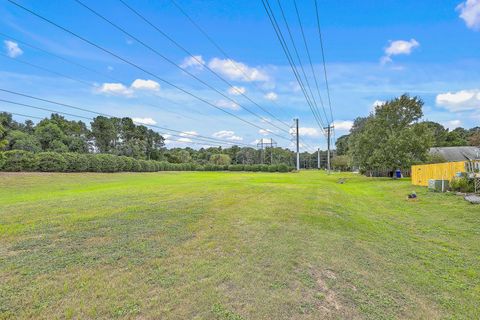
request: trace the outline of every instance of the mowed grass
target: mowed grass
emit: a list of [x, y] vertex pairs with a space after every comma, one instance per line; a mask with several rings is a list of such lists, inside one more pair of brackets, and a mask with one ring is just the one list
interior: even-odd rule
[[[333, 174], [311, 171], [298, 173], [248, 173], [214, 172], [95, 174], [0, 174], [0, 318], [49, 319], [107, 319], [116, 318], [139, 319], [455, 319], [480, 319], [480, 207], [471, 205], [455, 195], [429, 193], [424, 188], [412, 187], [408, 180], [371, 179], [351, 174]], [[405, 195], [415, 189], [419, 196], [419, 201], [407, 201]], [[345, 185], [337, 183], [338, 178], [347, 178]]]

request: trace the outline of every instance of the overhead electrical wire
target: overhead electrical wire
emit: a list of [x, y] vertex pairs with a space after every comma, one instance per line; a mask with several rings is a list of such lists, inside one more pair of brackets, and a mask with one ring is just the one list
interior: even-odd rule
[[[300, 70], [301, 70], [307, 87], [313, 101], [313, 106], [316, 112], [317, 116], [322, 124], [322, 128], [324, 126], [322, 117], [318, 109], [318, 105], [312, 90], [309, 79], [306, 73], [297, 47], [290, 27], [284, 10], [280, 0], [277, 0], [277, 3], [280, 9], [281, 15], [284, 23], [287, 30], [288, 35], [291, 42], [294, 50], [293, 50], [300, 66]], [[273, 10], [271, 15], [274, 15]], [[266, 0], [267, 4], [270, 2]], [[281, 29], [279, 28], [279, 29], [281, 33]]]
[[[289, 126], [286, 124], [269, 111], [263, 107], [253, 100], [241, 90], [240, 90], [234, 85], [211, 68], [206, 64], [205, 64], [192, 53], [177, 41], [175, 40], [148, 19], [137, 10], [132, 7], [123, 0], [117, 0], [120, 2], [127, 8], [147, 24], [172, 43], [191, 57], [197, 63], [202, 66], [235, 91], [237, 94], [242, 96], [255, 105], [260, 109], [273, 118], [279, 122]], [[76, 0], [78, 2], [80, 1]]]
[[[87, 43], [129, 65], [130, 65], [162, 82], [167, 84], [196, 99], [203, 102], [208, 105], [233, 117], [243, 122], [255, 127], [259, 129], [265, 130], [265, 128], [259, 126], [230, 112], [219, 107], [205, 99], [178, 86], [165, 79], [164, 79], [140, 66], [97, 44], [60, 25], [45, 17], [19, 4], [12, 0], [7, 0], [7, 1], [21, 9], [52, 25]], [[283, 139], [290, 140], [286, 138], [275, 133], [271, 134], [277, 136]]]
[[[11, 90], [0, 88], [0, 91], [19, 96], [35, 100], [57, 105], [85, 112], [107, 117], [116, 117], [107, 113], [98, 112], [82, 107], [80, 107], [69, 104], [42, 98]], [[238, 145], [251, 146], [247, 144], [224, 140], [216, 138], [208, 137], [200, 135], [192, 134], [182, 131], [168, 128], [156, 125], [148, 124], [137, 121], [133, 121], [135, 123], [149, 127], [160, 129], [165, 131], [169, 131], [182, 134], [182, 137], [186, 137], [194, 139], [198, 138], [211, 140], [216, 142], [220, 142], [234, 145]], [[45, 110], [48, 111], [53, 111], [51, 110]]]
[[[247, 74], [243, 68], [239, 67], [235, 61], [203, 28], [196, 22], [193, 19], [175, 0], [171, 0], [171, 2], [187, 19], [200, 33], [204, 35], [204, 36], [222, 55], [230, 61], [233, 66], [247, 78], [252, 82], [255, 87], [266, 94], [268, 93], [252, 79], [250, 75]], [[290, 128], [291, 124], [285, 123], [279, 119], [275, 119], [280, 121], [284, 124]], [[271, 100], [275, 105], [280, 106], [275, 100]], [[299, 139], [303, 140], [302, 138]]]
[[184, 72], [196, 80], [212, 90], [216, 92], [226, 99], [237, 105], [241, 108], [249, 113], [254, 116], [274, 127], [282, 131], [287, 132], [287, 131], [273, 123], [246, 107], [241, 104], [237, 101], [233, 99], [220, 90], [211, 85], [186, 69], [182, 67], [174, 61], [164, 55], [157, 50], [115, 23], [81, 1], [79, 0], [73, 0], [112, 26], [126, 35], [139, 43], [146, 48], [166, 61], [173, 66]]
[[324, 50], [323, 39], [320, 22], [319, 13], [319, 9], [318, 5], [317, 0], [314, 0], [315, 4], [315, 10], [316, 14], [317, 26], [319, 37], [321, 49], [323, 64], [324, 73], [326, 88], [327, 93], [331, 119], [332, 124], [334, 120], [333, 116], [331, 100], [329, 85], [328, 78], [327, 74], [326, 61]]
[[80, 79], [73, 78], [65, 74], [57, 72], [58, 71], [51, 70], [38, 65], [34, 64], [31, 63], [18, 58], [14, 58], [5, 54], [1, 53], [0, 52], [0, 56], [11, 60], [21, 64], [27, 65], [34, 68], [60, 76], [73, 81], [78, 82], [87, 86], [92, 86], [92, 84]]
[[17, 113], [3, 110], [1, 111], [0, 112], [3, 113], [7, 113], [13, 115], [19, 116], [22, 117], [35, 119], [39, 120], [43, 120], [44, 118], [31, 115], [21, 114], [23, 113]]
[[[0, 99], [0, 102], [3, 102], [24, 107], [55, 113], [59, 114], [78, 118], [91, 121], [95, 120], [92, 118], [74, 114], [48, 108], [40, 107], [22, 103], [12, 101], [3, 99]], [[194, 137], [181, 135], [171, 134], [167, 134], [163, 133], [163, 136], [167, 136], [167, 135], [186, 139], [185, 138], [191, 139]], [[151, 126], [140, 122], [134, 121], [132, 121], [136, 124], [147, 126]], [[203, 142], [205, 141], [201, 138], [195, 138], [195, 140], [198, 140]], [[207, 140], [204, 142], [209, 142], [211, 143], [216, 141], [211, 141]], [[183, 142], [188, 143], [192, 143], [192, 141], [185, 142], [184, 140]], [[181, 142], [183, 141], [176, 140], [176, 141]]]
[[309, 96], [298, 71], [296, 67], [291, 54], [281, 30], [275, 17], [272, 10], [268, 0], [262, 0], [262, 3], [269, 19], [275, 32], [291, 68], [293, 73], [302, 92], [305, 98], [307, 103], [310, 108], [319, 127], [321, 131], [325, 133], [324, 126], [321, 121], [318, 117], [316, 113], [312, 102]]
[[[60, 76], [70, 80], [78, 82], [84, 85], [88, 85], [89, 87], [94, 86], [95, 88], [96, 84], [94, 83], [89, 83], [80, 79], [69, 76], [51, 69], [40, 66], [23, 60], [19, 60], [18, 58], [14, 58], [0, 53], [0, 56], [7, 58], [12, 60], [29, 66], [47, 72]], [[162, 111], [193, 120], [199, 120], [189, 116], [169, 109], [163, 108], [157, 105], [142, 101], [142, 105], [150, 106], [162, 110]], [[163, 97], [160, 97], [170, 103], [172, 103], [180, 106], [184, 106], [179, 103]], [[74, 65], [82, 66], [83, 65], [74, 62], [67, 59], [62, 59], [67, 62], [74, 63]], [[113, 80], [119, 82], [117, 83], [122, 83], [122, 81], [115, 78], [110, 78]], [[194, 111], [199, 114], [207, 115], [197, 110]], [[96, 73], [102, 75], [102, 73], [98, 71], [98, 72], [92, 69]], [[48, 51], [42, 50], [46, 53], [50, 53]], [[15, 39], [11, 37], [7, 38]]]
[[300, 28], [303, 41], [307, 55], [310, 67], [314, 80], [317, 91], [319, 97], [320, 103], [322, 107], [325, 118], [328, 124], [328, 117], [326, 113], [324, 104], [322, 96], [320, 90], [315, 70], [312, 61], [309, 48], [308, 46], [308, 42], [306, 38], [297, 4], [297, 0], [293, 0], [294, 5], [297, 18], [298, 22]]
[[[22, 117], [35, 119], [42, 120], [46, 119], [45, 117], [41, 117], [12, 112], [11, 111], [1, 110], [0, 112], [3, 112]], [[221, 147], [221, 145], [206, 143], [188, 142], [189, 144], [193, 144], [205, 146]], [[93, 119], [77, 115], [71, 115], [71, 116], [79, 118], [90, 119], [88, 120], [93, 120]], [[170, 141], [184, 143], [184, 141], [172, 139], [167, 139]], [[56, 111], [55, 113], [62, 115], [66, 115], [65, 114], [64, 112]]]

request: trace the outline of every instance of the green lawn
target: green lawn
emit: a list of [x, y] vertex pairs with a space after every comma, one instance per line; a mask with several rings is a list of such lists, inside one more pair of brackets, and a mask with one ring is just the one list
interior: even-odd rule
[[[453, 195], [428, 193], [424, 188], [412, 187], [407, 180], [370, 179], [348, 174], [326, 174], [312, 171], [297, 173], [246, 173], [220, 172], [93, 174], [0, 174], [0, 318], [49, 319], [57, 318], [208, 319], [437, 319], [480, 319], [480, 209]], [[414, 189], [419, 195], [419, 200], [411, 203], [404, 198]], [[349, 178], [345, 184], [336, 183], [340, 177]]]

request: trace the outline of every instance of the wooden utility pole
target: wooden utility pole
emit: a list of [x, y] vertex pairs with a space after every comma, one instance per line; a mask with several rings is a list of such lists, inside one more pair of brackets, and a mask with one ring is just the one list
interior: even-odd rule
[[299, 170], [300, 170], [300, 158], [299, 135], [299, 119], [297, 118], [293, 120], [295, 121], [295, 125], [296, 131], [295, 129], [296, 137], [296, 169]]
[[330, 156], [330, 147], [331, 135], [331, 131], [334, 127], [333, 125], [329, 125], [329, 126], [324, 128], [326, 131], [327, 129], [327, 169], [330, 174], [331, 167]]
[[320, 164], [320, 148], [318, 148], [317, 153], [317, 169], [320, 169], [321, 165]]

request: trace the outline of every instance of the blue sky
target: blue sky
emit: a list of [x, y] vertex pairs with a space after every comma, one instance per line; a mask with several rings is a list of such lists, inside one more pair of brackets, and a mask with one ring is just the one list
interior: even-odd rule
[[[0, 25], [2, 52], [0, 59], [0, 88], [11, 90], [74, 105], [117, 116], [129, 116], [143, 121], [186, 132], [183, 142], [169, 141], [169, 145], [188, 145], [191, 135], [198, 134], [251, 145], [258, 139], [272, 137], [282, 146], [291, 146], [288, 134], [270, 125], [274, 123], [288, 132], [288, 127], [272, 118], [238, 92], [244, 92], [249, 98], [285, 123], [290, 124], [293, 117], [299, 117], [303, 139], [309, 147], [325, 147], [326, 142], [298, 86], [262, 5], [262, 1], [177, 0], [179, 5], [211, 36], [234, 61], [230, 61], [203, 36], [169, 0], [153, 1], [140, 0], [127, 2], [194, 55], [194, 59], [168, 41], [116, 0], [97, 1], [81, 0], [188, 71], [217, 89], [223, 96], [203, 85], [97, 17], [73, 0], [59, 1], [18, 0], [17, 2], [140, 66], [211, 103], [256, 125], [252, 126], [220, 111], [99, 50], [23, 11], [6, 0], [2, 0]], [[453, 129], [457, 126], [471, 127], [479, 125], [480, 116], [480, 0], [405, 1], [350, 1], [318, 0], [337, 137], [347, 132], [352, 119], [372, 112], [373, 105], [407, 92], [422, 97], [425, 102], [425, 119], [439, 122]], [[322, 97], [326, 99], [313, 0], [297, 1], [315, 70], [318, 76]], [[306, 71], [314, 88], [292, 0], [281, 0], [283, 5]], [[0, 92], [0, 98], [87, 116], [91, 114], [31, 100]], [[2, 103], [1, 110], [43, 117], [48, 112]], [[28, 47], [23, 41], [95, 71], [90, 71]], [[210, 73], [205, 66], [213, 70], [237, 88], [233, 89]], [[282, 18], [276, 1], [270, 1], [277, 19]], [[242, 109], [241, 105], [266, 119], [260, 119]], [[41, 70], [25, 63], [37, 65], [57, 73]]]

